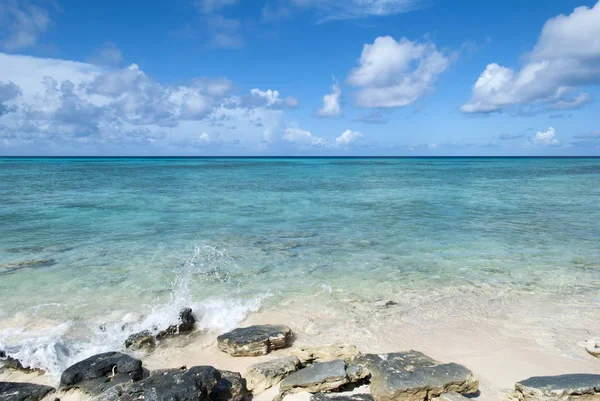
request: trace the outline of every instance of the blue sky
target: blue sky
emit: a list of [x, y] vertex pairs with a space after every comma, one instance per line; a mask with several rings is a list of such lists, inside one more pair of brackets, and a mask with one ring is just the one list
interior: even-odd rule
[[74, 0], [0, 0], [0, 155], [516, 155], [600, 155], [600, 2], [579, 0], [479, 2], [460, 0], [241, 0], [107, 1], [82, 3]]

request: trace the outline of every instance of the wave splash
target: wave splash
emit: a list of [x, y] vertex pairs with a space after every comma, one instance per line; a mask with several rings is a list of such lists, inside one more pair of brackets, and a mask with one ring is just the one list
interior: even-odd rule
[[193, 256], [183, 264], [172, 284], [169, 302], [154, 307], [146, 316], [142, 317], [134, 313], [126, 313], [121, 320], [100, 325], [96, 323], [77, 321], [70, 321], [57, 324], [33, 325], [21, 324], [0, 331], [0, 350], [5, 351], [7, 355], [20, 361], [24, 367], [32, 369], [41, 369], [58, 380], [62, 371], [72, 364], [98, 353], [119, 350], [123, 350], [125, 340], [131, 335], [146, 330], [155, 334], [171, 325], [177, 325], [179, 312], [183, 307], [191, 307], [196, 317], [196, 329], [209, 332], [223, 332], [236, 327], [249, 313], [258, 311], [262, 301], [269, 295], [263, 295], [248, 299], [223, 298], [219, 297], [205, 299], [201, 301], [193, 301], [190, 292], [190, 280], [197, 274], [210, 281], [220, 283], [230, 283], [232, 260], [226, 253], [213, 247], [196, 245]]

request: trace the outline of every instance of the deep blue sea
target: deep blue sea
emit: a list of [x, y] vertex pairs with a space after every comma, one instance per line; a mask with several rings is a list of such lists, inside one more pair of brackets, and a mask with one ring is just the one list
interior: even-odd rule
[[[199, 328], [219, 332], [236, 326], [251, 312], [279, 307], [291, 299], [324, 299], [334, 293], [365, 300], [391, 299], [409, 306], [412, 300], [453, 291], [465, 292], [484, 287], [507, 294], [538, 293], [561, 297], [597, 295], [600, 288], [600, 159], [588, 158], [399, 158], [309, 158], [105, 159], [85, 158], [63, 159], [0, 158], [0, 347], [35, 366], [57, 372], [87, 351], [118, 345], [132, 331], [171, 321], [180, 306], [192, 305], [199, 316]], [[117, 335], [124, 322], [131, 323], [131, 330]]]

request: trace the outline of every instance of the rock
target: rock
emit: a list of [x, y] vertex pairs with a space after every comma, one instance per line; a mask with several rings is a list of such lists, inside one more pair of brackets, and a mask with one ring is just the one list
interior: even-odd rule
[[360, 354], [358, 350], [354, 345], [342, 344], [333, 344], [319, 347], [300, 347], [299, 349], [292, 352], [295, 355], [304, 363], [309, 362], [326, 362], [338, 359], [343, 359], [348, 361]]
[[473, 394], [477, 392], [479, 383], [468, 369], [461, 365], [453, 363], [443, 364], [417, 351], [408, 351], [408, 352], [379, 355], [371, 354], [360, 355], [351, 362], [349, 369], [361, 370], [366, 369], [370, 374], [370, 383], [371, 393], [376, 401], [417, 401], [430, 400], [445, 393], [454, 392], [465, 394]]
[[43, 259], [29, 260], [17, 262], [12, 262], [4, 264], [0, 264], [0, 275], [7, 275], [13, 273], [22, 269], [33, 268], [38, 268], [51, 266], [56, 263], [54, 259], [49, 258], [47, 259]]
[[355, 363], [355, 359], [348, 363], [346, 370], [347, 375], [351, 383], [358, 383], [366, 379], [370, 378], [370, 373], [366, 365], [359, 363]]
[[165, 330], [162, 331], [157, 334], [156, 339], [161, 340], [174, 336], [178, 334], [189, 332], [193, 330], [194, 326], [196, 320], [192, 312], [192, 308], [185, 308], [180, 311], [179, 318], [179, 324], [170, 326]]
[[348, 383], [348, 379], [346, 375], [346, 363], [342, 360], [335, 360], [335, 361], [316, 363], [296, 372], [291, 374], [281, 382], [280, 387], [282, 394], [299, 391], [304, 391], [313, 393], [330, 391], [335, 390]]
[[469, 401], [469, 398], [466, 397], [460, 394], [453, 392], [451, 393], [447, 393], [443, 394], [436, 398], [434, 398], [434, 401]]
[[572, 401], [583, 400], [600, 399], [600, 375], [588, 374], [567, 374], [558, 376], [533, 377], [523, 381], [516, 383], [513, 398], [522, 401], [559, 401], [567, 400]]
[[109, 401], [153, 401], [157, 400], [172, 401], [241, 401], [247, 393], [244, 381], [238, 373], [221, 371], [209, 366], [199, 366], [184, 370], [179, 369], [169, 370], [164, 370], [158, 373], [153, 373], [147, 378], [127, 386], [119, 385], [108, 390], [102, 396], [102, 400]]
[[60, 384], [61, 389], [78, 388], [90, 394], [95, 395], [99, 394], [109, 388], [118, 384], [141, 380], [143, 376], [142, 362], [139, 360], [118, 352], [107, 353], [96, 355], [72, 365], [64, 371], [61, 377]]
[[38, 401], [40, 400], [50, 393], [56, 391], [52, 387], [28, 383], [0, 382], [0, 401]]
[[393, 301], [389, 300], [379, 300], [374, 303], [376, 307], [387, 307], [397, 305], [397, 303]]
[[586, 341], [585, 346], [586, 351], [590, 354], [596, 357], [600, 358], [600, 339], [594, 339]]
[[264, 325], [262, 326], [253, 326], [245, 328], [239, 328], [218, 337], [218, 348], [222, 351], [236, 357], [241, 356], [254, 356], [265, 355], [274, 350], [286, 347], [291, 343], [293, 334], [289, 327], [281, 325]]
[[374, 400], [371, 394], [364, 394], [342, 393], [316, 393], [311, 396], [310, 401], [374, 401]]
[[0, 362], [2, 367], [16, 370], [29, 371], [29, 369], [24, 367], [20, 361], [8, 355], [5, 351], [1, 350], [0, 351]]
[[139, 333], [131, 335], [125, 342], [125, 347], [132, 350], [151, 350], [155, 348], [156, 344], [156, 340], [154, 336], [148, 331], [144, 331]]
[[297, 371], [301, 363], [297, 356], [290, 356], [250, 366], [246, 371], [245, 376], [247, 383], [247, 388], [255, 394], [260, 393], [274, 386], [291, 373]]

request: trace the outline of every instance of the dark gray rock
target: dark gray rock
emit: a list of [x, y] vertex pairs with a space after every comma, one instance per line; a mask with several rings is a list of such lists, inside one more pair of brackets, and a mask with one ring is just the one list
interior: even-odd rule
[[55, 390], [53, 387], [27, 383], [0, 382], [0, 401], [38, 401]]
[[277, 384], [288, 375], [298, 370], [301, 363], [297, 356], [290, 356], [262, 363], [252, 365], [247, 370], [245, 374], [248, 389], [257, 394]]
[[379, 355], [371, 354], [360, 355], [350, 363], [349, 370], [366, 372], [370, 374], [370, 386], [372, 395], [376, 401], [418, 401], [429, 400], [442, 394], [453, 392], [464, 394], [473, 394], [477, 392], [479, 383], [468, 369], [461, 365], [453, 363], [443, 364], [417, 351], [408, 351], [408, 352]]
[[311, 401], [375, 401], [371, 394], [363, 394], [341, 393], [316, 393], [311, 396]]
[[243, 328], [239, 328], [218, 337], [218, 348], [222, 351], [228, 353], [233, 356], [254, 356], [265, 355], [274, 350], [286, 347], [292, 342], [293, 333], [289, 327], [281, 325], [263, 325], [261, 326], [254, 326]]
[[147, 378], [129, 385], [119, 385], [112, 388], [102, 394], [102, 399], [106, 401], [227, 401], [241, 401], [247, 393], [244, 381], [238, 373], [221, 371], [209, 366], [199, 366], [188, 369], [166, 370], [152, 374]]
[[196, 320], [192, 312], [192, 308], [185, 308], [180, 311], [179, 318], [179, 324], [170, 326], [167, 329], [162, 331], [157, 334], [156, 339], [161, 340], [174, 336], [178, 334], [189, 332], [193, 330]]
[[0, 275], [7, 275], [23, 269], [48, 267], [53, 265], [56, 263], [54, 259], [49, 258], [47, 259], [28, 260], [24, 261], [7, 263], [3, 264], [0, 264]]
[[514, 398], [524, 401], [536, 401], [567, 400], [571, 401], [582, 400], [588, 400], [592, 397], [600, 399], [600, 375], [588, 374], [565, 374], [567, 375], [537, 377], [533, 377], [523, 381], [516, 383], [515, 388]]
[[107, 353], [96, 355], [72, 365], [63, 372], [60, 382], [61, 389], [78, 388], [90, 394], [95, 395], [99, 394], [109, 388], [118, 384], [141, 380], [143, 376], [142, 362], [139, 360], [118, 352]]
[[154, 349], [156, 345], [156, 340], [154, 336], [148, 331], [144, 331], [139, 333], [131, 335], [125, 342], [125, 348], [133, 350], [146, 350], [148, 351]]
[[335, 390], [348, 383], [348, 379], [346, 375], [346, 364], [342, 359], [329, 362], [317, 363], [291, 374], [281, 382], [280, 389], [283, 392], [307, 391], [313, 393], [330, 391]]

